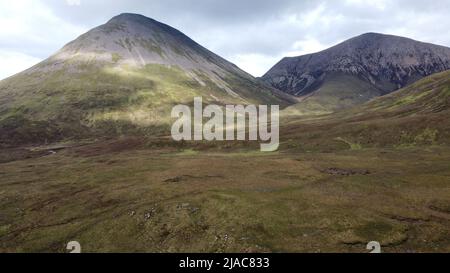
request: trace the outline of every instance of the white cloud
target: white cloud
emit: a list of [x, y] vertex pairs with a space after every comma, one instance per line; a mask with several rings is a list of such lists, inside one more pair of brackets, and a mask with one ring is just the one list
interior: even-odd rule
[[16, 52], [4, 51], [0, 50], [0, 57], [1, 61], [0, 70], [0, 79], [3, 79], [13, 75], [18, 72], [22, 71], [36, 64], [42, 60], [31, 56]]
[[[0, 50], [2, 58], [0, 79], [7, 75], [11, 75], [19, 72], [25, 68], [27, 64], [33, 64], [37, 61], [45, 58], [79, 35], [86, 31], [85, 28], [74, 25], [55, 15], [51, 9], [41, 1], [27, 0], [19, 1], [0, 1], [0, 23], [3, 27], [0, 30]], [[17, 65], [13, 62], [17, 58]]]
[[286, 53], [285, 56], [290, 57], [303, 55], [318, 52], [330, 47], [330, 45], [325, 45], [320, 42], [314, 38], [309, 37], [303, 40], [295, 42], [293, 46], [292, 47], [293, 50]]
[[386, 0], [373, 0], [369, 1], [365, 0], [347, 0], [345, 1], [346, 5], [357, 5], [362, 6], [366, 8], [374, 8], [380, 10], [385, 10], [388, 4], [388, 1]]
[[72, 6], [80, 6], [81, 4], [81, 0], [66, 0], [67, 5]]
[[284, 56], [268, 56], [260, 54], [236, 54], [238, 55], [231, 56], [228, 60], [238, 65], [240, 68], [256, 77], [259, 77], [263, 75], [268, 71], [268, 67], [272, 66]]

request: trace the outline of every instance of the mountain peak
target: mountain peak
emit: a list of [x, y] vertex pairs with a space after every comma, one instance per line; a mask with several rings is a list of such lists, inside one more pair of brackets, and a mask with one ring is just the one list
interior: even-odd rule
[[262, 77], [265, 82], [282, 91], [305, 98], [304, 103], [310, 102], [317, 98], [320, 102], [315, 101], [309, 104], [318, 105], [330, 104], [330, 109], [336, 110], [335, 104], [339, 107], [346, 107], [364, 102], [376, 96], [383, 95], [404, 87], [434, 73], [450, 69], [450, 48], [417, 41], [412, 39], [391, 35], [370, 32], [355, 37], [317, 53], [283, 59]]
[[426, 44], [421, 42], [408, 38], [392, 35], [372, 32], [368, 32], [355, 37], [349, 39], [327, 50], [331, 51], [342, 50], [342, 49], [351, 50], [360, 49], [364, 48], [368, 50], [376, 50], [387, 51], [391, 52], [396, 51], [401, 52], [402, 49], [408, 51], [413, 51], [417, 45]]
[[142, 36], [148, 35], [149, 33], [145, 34], [150, 30], [152, 32], [162, 32], [167, 33], [170, 35], [176, 36], [186, 39], [184, 40], [190, 39], [182, 33], [176, 29], [170, 26], [153, 19], [140, 14], [130, 13], [123, 13], [111, 18], [104, 26], [99, 26], [109, 30], [120, 29], [124, 30], [125, 28], [129, 32]]
[[116, 23], [126, 23], [130, 22], [144, 24], [157, 24], [164, 25], [164, 24], [153, 19], [140, 14], [130, 13], [123, 13], [116, 16], [115, 16], [108, 21], [107, 24]]
[[347, 42], [362, 41], [370, 42], [374, 42], [384, 40], [399, 40], [397, 39], [406, 40], [411, 40], [411, 39], [393, 35], [380, 33], [372, 32], [367, 32], [347, 40]]
[[143, 67], [148, 64], [157, 64], [178, 66], [183, 69], [190, 70], [199, 69], [199, 63], [205, 63], [209, 60], [222, 61], [222, 59], [201, 46], [184, 34], [176, 29], [155, 20], [139, 14], [127, 13], [123, 13], [112, 18], [106, 23], [89, 31], [68, 44], [53, 57], [61, 60], [72, 59], [80, 59], [94, 61], [111, 61], [117, 65], [126, 64]]
[[364, 33], [356, 37], [372, 38], [387, 37], [392, 36], [390, 37], [394, 37], [396, 36], [381, 33], [373, 32], [366, 32], [368, 33]]
[[140, 14], [132, 13], [122, 13], [120, 14], [115, 16], [110, 20], [134, 20], [138, 19], [151, 20], [151, 18], [145, 16]]

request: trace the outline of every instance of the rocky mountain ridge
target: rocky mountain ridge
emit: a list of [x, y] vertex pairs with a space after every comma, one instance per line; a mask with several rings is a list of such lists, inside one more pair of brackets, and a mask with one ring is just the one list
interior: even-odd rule
[[403, 87], [431, 74], [444, 71], [450, 68], [450, 48], [421, 42], [406, 38], [375, 33], [368, 33], [348, 40], [335, 46], [320, 52], [297, 57], [284, 58], [262, 77], [265, 82], [285, 92], [298, 96], [303, 96], [315, 91], [322, 85], [328, 74], [337, 72], [355, 76], [369, 83], [378, 89], [383, 95]]

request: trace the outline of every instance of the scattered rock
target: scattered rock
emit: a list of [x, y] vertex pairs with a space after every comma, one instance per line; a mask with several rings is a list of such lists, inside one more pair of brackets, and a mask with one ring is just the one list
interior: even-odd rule
[[170, 183], [176, 183], [184, 181], [191, 179], [203, 180], [206, 179], [215, 179], [213, 178], [219, 179], [223, 179], [224, 177], [220, 175], [212, 175], [200, 176], [184, 175], [180, 175], [182, 176], [178, 176], [164, 180], [163, 182]]
[[169, 183], [176, 183], [181, 182], [183, 178], [180, 176], [178, 176], [176, 177], [164, 180], [164, 182]]
[[144, 218], [145, 220], [149, 220], [155, 215], [157, 211], [156, 208], [151, 208], [149, 211], [144, 214]]
[[183, 204], [178, 204], [177, 207], [178, 210], [182, 209], [186, 209], [190, 208], [190, 203], [181, 203]]
[[390, 219], [395, 220], [401, 222], [414, 223], [423, 222], [427, 222], [431, 219], [417, 218], [408, 217], [397, 215], [387, 215]]
[[196, 207], [195, 207], [191, 209], [191, 213], [195, 213], [199, 211], [200, 209]]

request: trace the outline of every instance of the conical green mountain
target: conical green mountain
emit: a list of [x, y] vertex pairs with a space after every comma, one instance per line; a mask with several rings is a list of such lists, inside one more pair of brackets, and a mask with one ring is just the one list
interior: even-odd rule
[[105, 24], [93, 29], [65, 46], [55, 54], [32, 68], [0, 82], [0, 128], [2, 132], [2, 142], [20, 142], [51, 141], [67, 138], [79, 138], [97, 136], [109, 136], [138, 133], [143, 134], [153, 134], [168, 130], [171, 106], [181, 103], [190, 104], [195, 96], [202, 96], [205, 102], [219, 104], [234, 103], [275, 104], [286, 105], [288, 101], [287, 96], [276, 90], [262, 85], [254, 78], [233, 64], [204, 48], [176, 29], [146, 17], [134, 14], [121, 14]]

